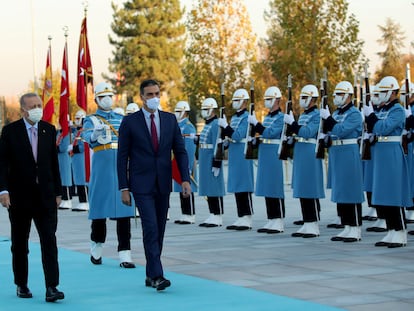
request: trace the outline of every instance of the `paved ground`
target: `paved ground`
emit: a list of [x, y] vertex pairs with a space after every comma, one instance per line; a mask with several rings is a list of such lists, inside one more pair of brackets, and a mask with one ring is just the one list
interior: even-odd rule
[[[339, 232], [334, 229], [326, 229], [326, 224], [335, 218], [335, 207], [328, 199], [322, 200], [321, 224], [321, 237], [313, 239], [294, 238], [289, 235], [299, 228], [291, 223], [300, 218], [300, 208], [297, 200], [293, 198], [288, 185], [286, 185], [286, 227], [284, 233], [275, 235], [260, 234], [255, 231], [265, 223], [265, 207], [263, 198], [254, 197], [254, 214], [253, 230], [245, 232], [228, 231], [224, 227], [235, 220], [236, 212], [234, 197], [230, 194], [225, 197], [225, 209], [224, 226], [219, 228], [203, 228], [198, 226], [208, 215], [206, 200], [201, 197], [196, 197], [196, 225], [177, 225], [172, 222], [179, 216], [179, 202], [177, 193], [171, 196], [170, 220], [167, 226], [163, 256], [163, 263], [166, 271], [172, 271], [254, 289], [342, 308], [350, 311], [383, 310], [413, 310], [414, 302], [414, 236], [409, 236], [408, 246], [400, 249], [391, 249], [374, 247], [374, 243], [382, 238], [385, 234], [364, 232], [362, 241], [357, 243], [330, 242], [330, 237]], [[85, 253], [89, 253], [89, 223], [86, 213], [59, 210], [58, 246]], [[137, 226], [133, 225], [133, 257], [137, 264], [144, 265], [140, 225], [138, 220]], [[109, 221], [108, 237], [104, 252], [104, 257], [117, 258], [115, 229], [114, 222]], [[0, 236], [8, 237], [10, 231], [6, 211], [2, 208], [0, 212]], [[37, 234], [33, 232], [31, 241], [38, 241]], [[364, 229], [371, 224], [365, 221]], [[414, 225], [410, 225], [409, 229], [414, 230]]]

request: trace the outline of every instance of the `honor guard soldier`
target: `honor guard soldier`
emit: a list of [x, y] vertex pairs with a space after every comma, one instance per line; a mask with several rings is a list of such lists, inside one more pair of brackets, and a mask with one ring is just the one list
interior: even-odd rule
[[129, 115], [135, 112], [139, 111], [139, 108], [137, 104], [133, 102], [131, 103], [130, 103], [126, 106], [125, 113], [127, 115]]
[[179, 192], [181, 209], [181, 217], [174, 222], [177, 224], [193, 224], [195, 221], [194, 192], [197, 191], [197, 186], [195, 183], [197, 165], [195, 157], [196, 147], [194, 141], [196, 130], [194, 126], [189, 120], [188, 115], [190, 107], [187, 101], [179, 101], [175, 107], [175, 115], [180, 129], [185, 142], [185, 149], [186, 149], [189, 161], [189, 171], [192, 178], [191, 183], [192, 191], [190, 196], [184, 197], [182, 191], [181, 185], [174, 181], [173, 188], [174, 192]]
[[224, 212], [223, 203], [223, 197], [225, 193], [224, 177], [222, 167], [222, 161], [214, 158], [214, 148], [217, 142], [218, 134], [218, 119], [215, 110], [218, 106], [216, 100], [213, 98], [207, 98], [202, 102], [201, 109], [201, 117], [205, 120], [205, 124], [200, 134], [198, 141], [199, 186], [198, 191], [199, 195], [207, 197], [207, 202], [210, 214], [207, 219], [202, 222], [199, 226], [204, 227], [215, 227], [222, 226], [222, 216]]
[[329, 150], [328, 187], [332, 189], [331, 194], [331, 201], [337, 203], [337, 211], [345, 230], [330, 239], [333, 241], [354, 242], [361, 240], [362, 210], [362, 203], [364, 200], [362, 163], [359, 150], [358, 139], [361, 135], [363, 122], [361, 112], [353, 105], [352, 96], [354, 93], [352, 84], [347, 81], [342, 81], [335, 86], [333, 103], [337, 108], [331, 116], [328, 108], [321, 107], [320, 112], [321, 118], [325, 120], [324, 125], [324, 133], [329, 133], [332, 140], [332, 144]]
[[58, 152], [58, 157], [60, 174], [62, 186], [62, 199], [59, 209], [72, 209], [72, 197], [70, 191], [71, 186], [72, 188], [72, 177], [71, 158], [69, 154], [71, 150], [71, 131], [67, 132], [69, 133], [63, 137], [61, 128], [57, 132], [56, 144]]
[[113, 104], [112, 97], [114, 94], [112, 88], [108, 83], [102, 82], [97, 85], [95, 89], [95, 101], [98, 106], [96, 113], [85, 118], [82, 138], [89, 144], [93, 151], [91, 174], [89, 186], [89, 200], [90, 206], [89, 217], [92, 221], [91, 226], [91, 262], [94, 264], [102, 264], [102, 257], [103, 245], [106, 239], [106, 217], [116, 221], [118, 242], [118, 251], [120, 262], [120, 266], [124, 268], [136, 268], [131, 258], [130, 243], [131, 236], [130, 229], [130, 217], [134, 215], [134, 207], [123, 204], [121, 200], [121, 194], [118, 190], [117, 165], [118, 130], [122, 120], [122, 116], [114, 112], [111, 108]]
[[89, 211], [88, 192], [86, 178], [85, 156], [85, 148], [89, 149], [89, 145], [84, 142], [81, 137], [82, 131], [83, 121], [86, 116], [85, 110], [78, 110], [75, 114], [75, 118], [74, 122], [75, 128], [73, 133], [74, 139], [71, 149], [72, 168], [73, 180], [79, 200], [79, 204], [75, 207], [72, 208], [72, 211]]
[[[407, 93], [405, 84], [402, 85], [400, 91], [400, 101], [402, 105], [406, 107], [406, 120], [405, 129], [407, 132], [407, 138], [409, 142], [407, 145], [408, 153], [406, 154], [409, 169], [410, 185], [411, 185], [412, 197], [414, 197], [414, 172], [413, 145], [412, 141], [414, 138], [414, 118], [413, 114], [414, 110], [414, 83], [409, 82], [409, 87], [410, 89], [408, 95]], [[406, 222], [409, 223], [414, 223], [414, 208], [413, 204], [405, 208]], [[408, 97], [408, 106], [406, 101]], [[411, 234], [412, 231], [408, 232]]]
[[316, 141], [320, 120], [320, 113], [316, 106], [319, 95], [318, 90], [315, 85], [307, 85], [302, 88], [300, 95], [300, 107], [304, 109], [297, 122], [294, 119], [293, 114], [284, 114], [284, 121], [291, 126], [290, 130], [297, 135], [294, 147], [293, 160], [292, 181], [293, 197], [300, 199], [301, 208], [304, 224], [297, 232], [292, 234], [293, 237], [313, 238], [320, 235], [318, 222], [319, 220], [320, 202], [318, 200], [325, 197], [323, 181], [323, 177], [322, 160], [316, 158], [315, 153]]
[[269, 110], [269, 114], [265, 118], [263, 123], [258, 122], [254, 114], [248, 116], [248, 122], [254, 126], [254, 131], [260, 134], [260, 141], [258, 153], [258, 163], [255, 193], [256, 196], [264, 196], [268, 221], [263, 228], [258, 229], [258, 233], [267, 233], [272, 234], [284, 232], [285, 203], [284, 200], [284, 185], [282, 161], [277, 157], [279, 146], [281, 142], [280, 140], [284, 125], [284, 115], [280, 109], [281, 93], [279, 87], [271, 86], [265, 91], [264, 98], [264, 105]]
[[411, 206], [412, 202], [411, 191], [409, 181], [407, 161], [402, 148], [401, 142], [406, 116], [403, 108], [399, 103], [398, 96], [399, 86], [397, 80], [391, 76], [383, 77], [379, 84], [380, 91], [379, 98], [379, 111], [375, 115], [372, 105], [364, 106], [364, 114], [366, 118], [367, 129], [377, 136], [375, 146], [372, 151], [373, 157], [373, 179], [372, 204], [376, 206], [378, 212], [380, 209], [385, 216], [388, 232], [384, 238], [375, 244], [375, 246], [387, 246], [391, 248], [406, 246], [407, 240], [407, 236], [406, 227], [404, 219], [404, 206]]
[[228, 192], [234, 193], [236, 201], [238, 219], [231, 225], [225, 228], [229, 230], [250, 230], [252, 225], [252, 216], [253, 212], [252, 199], [251, 195], [254, 190], [253, 164], [251, 160], [245, 159], [244, 150], [246, 142], [246, 138], [248, 129], [248, 123], [247, 119], [249, 114], [246, 109], [247, 103], [250, 97], [246, 89], [239, 89], [234, 92], [232, 99], [232, 108], [237, 111], [232, 117], [229, 126], [225, 116], [218, 119], [219, 126], [222, 127], [222, 138], [226, 136], [229, 138], [228, 157], [228, 179], [227, 188]]

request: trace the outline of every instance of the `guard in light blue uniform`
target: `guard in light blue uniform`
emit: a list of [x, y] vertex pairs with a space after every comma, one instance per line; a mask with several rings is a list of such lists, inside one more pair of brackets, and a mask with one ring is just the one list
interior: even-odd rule
[[329, 150], [329, 171], [328, 169], [329, 181], [328, 188], [332, 188], [331, 197], [331, 201], [337, 203], [337, 208], [344, 230], [339, 234], [331, 238], [332, 241], [355, 242], [361, 240], [362, 211], [362, 203], [364, 200], [362, 163], [359, 150], [358, 139], [361, 135], [363, 122], [361, 112], [352, 104], [353, 87], [351, 83], [347, 81], [342, 81], [336, 85], [334, 92], [334, 103], [338, 108], [331, 117], [328, 107], [320, 109], [321, 118], [325, 120], [323, 133], [328, 133], [332, 140], [332, 144]]
[[223, 203], [223, 197], [225, 194], [225, 190], [224, 179], [221, 160], [214, 159], [214, 149], [217, 143], [219, 133], [218, 132], [219, 127], [215, 110], [218, 106], [216, 100], [213, 98], [206, 98], [201, 105], [201, 117], [205, 120], [205, 124], [196, 142], [198, 146], [199, 182], [198, 192], [200, 196], [206, 196], [210, 214], [207, 219], [202, 222], [199, 226], [208, 228], [222, 226], [222, 216], [224, 212]]
[[396, 79], [390, 75], [382, 79], [379, 84], [380, 91], [379, 98], [380, 104], [378, 114], [374, 113], [372, 105], [364, 106], [364, 114], [366, 118], [367, 127], [377, 138], [375, 145], [373, 157], [373, 183], [372, 204], [376, 205], [378, 211], [380, 208], [384, 213], [388, 231], [387, 235], [380, 241], [375, 244], [377, 246], [387, 246], [391, 248], [406, 246], [407, 241], [407, 235], [404, 211], [404, 206], [411, 206], [412, 202], [411, 187], [409, 183], [409, 176], [407, 160], [401, 145], [401, 137], [405, 124], [406, 115], [403, 108], [400, 104], [398, 98], [399, 85]]
[[60, 172], [62, 187], [62, 201], [58, 209], [71, 209], [72, 205], [72, 198], [70, 192], [70, 188], [72, 185], [71, 159], [69, 152], [71, 137], [70, 130], [68, 134], [63, 137], [61, 128], [57, 132], [57, 138], [56, 142], [58, 153], [59, 168]]
[[121, 198], [121, 193], [118, 189], [118, 180], [116, 170], [117, 164], [118, 130], [123, 117], [110, 109], [113, 104], [112, 100], [113, 92], [112, 88], [109, 84], [102, 82], [95, 87], [95, 100], [98, 106], [96, 113], [85, 118], [82, 138], [89, 144], [93, 151], [91, 174], [89, 186], [89, 200], [90, 206], [89, 217], [92, 221], [91, 228], [91, 262], [94, 264], [102, 264], [102, 252], [103, 244], [106, 239], [106, 218], [110, 218], [116, 220], [117, 224], [118, 248], [118, 252], [120, 260], [120, 266], [124, 268], [136, 268], [131, 259], [130, 244], [131, 235], [130, 230], [130, 217], [134, 215], [134, 205], [128, 206], [122, 203]]
[[305, 110], [300, 116], [298, 122], [295, 121], [292, 113], [284, 115], [284, 122], [290, 125], [290, 131], [296, 135], [296, 141], [294, 147], [292, 179], [293, 197], [300, 199], [301, 208], [304, 224], [297, 232], [292, 234], [293, 237], [313, 238], [320, 235], [318, 222], [319, 220], [320, 202], [318, 200], [325, 197], [323, 180], [322, 160], [316, 158], [315, 154], [316, 142], [320, 121], [320, 114], [317, 108], [316, 103], [319, 96], [318, 89], [313, 85], [307, 85], [302, 88], [300, 95], [300, 106]]
[[232, 107], [236, 110], [236, 114], [232, 115], [230, 125], [228, 125], [226, 118], [219, 118], [218, 123], [222, 128], [222, 137], [228, 137], [229, 144], [228, 151], [228, 176], [227, 191], [235, 194], [238, 219], [231, 225], [225, 228], [229, 230], [250, 230], [251, 228], [253, 210], [251, 194], [254, 190], [253, 164], [251, 160], [246, 160], [244, 153], [248, 128], [248, 123], [247, 121], [248, 113], [246, 109], [247, 103], [250, 97], [246, 89], [237, 89], [233, 95], [232, 102]]
[[81, 137], [83, 121], [86, 116], [85, 112], [82, 110], [78, 110], [75, 115], [75, 119], [74, 124], [76, 126], [73, 130], [73, 143], [71, 147], [71, 151], [73, 182], [76, 188], [79, 200], [78, 206], [72, 207], [72, 211], [88, 211], [89, 209], [87, 184], [86, 179], [85, 156], [85, 147], [89, 149], [89, 145], [84, 142]]
[[187, 101], [179, 101], [175, 107], [175, 115], [183, 137], [185, 142], [185, 147], [187, 152], [189, 163], [189, 170], [191, 178], [191, 185], [192, 191], [190, 196], [184, 198], [182, 191], [182, 186], [175, 181], [173, 184], [173, 191], [179, 193], [180, 197], [181, 213], [181, 217], [174, 222], [177, 224], [193, 224], [195, 221], [195, 215], [194, 194], [197, 190], [197, 164], [195, 156], [196, 149], [196, 145], [193, 143], [196, 136], [196, 129], [192, 123], [190, 122], [188, 113], [191, 109]]
[[260, 233], [276, 234], [284, 231], [284, 221], [285, 213], [284, 190], [283, 163], [278, 156], [278, 151], [282, 132], [284, 125], [284, 115], [280, 109], [281, 92], [279, 88], [272, 86], [266, 90], [264, 97], [264, 105], [269, 110], [269, 114], [265, 117], [263, 123], [258, 122], [254, 114], [248, 116], [248, 122], [254, 126], [254, 131], [260, 134], [260, 141], [258, 153], [258, 165], [256, 183], [255, 196], [265, 196], [266, 209], [268, 221], [263, 227], [257, 230]]

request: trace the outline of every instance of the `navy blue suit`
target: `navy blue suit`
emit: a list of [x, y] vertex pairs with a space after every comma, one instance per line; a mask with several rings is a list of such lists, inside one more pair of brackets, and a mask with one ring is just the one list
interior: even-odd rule
[[169, 203], [169, 198], [172, 188], [172, 175], [171, 152], [174, 153], [183, 181], [190, 181], [188, 167], [188, 159], [183, 138], [176, 119], [174, 115], [170, 113], [159, 111], [159, 121], [160, 127], [158, 152], [155, 152], [151, 139], [151, 135], [146, 123], [144, 114], [141, 110], [124, 118], [119, 129], [119, 141], [117, 162], [119, 189], [129, 189], [132, 193], [139, 211], [142, 225], [144, 246], [147, 264], [146, 269], [147, 277], [154, 278], [164, 276], [160, 259]]

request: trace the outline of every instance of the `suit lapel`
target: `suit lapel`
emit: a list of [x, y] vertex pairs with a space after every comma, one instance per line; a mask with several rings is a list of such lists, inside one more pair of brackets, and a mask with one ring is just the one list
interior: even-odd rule
[[147, 139], [147, 144], [150, 145], [154, 153], [154, 148], [152, 142], [150, 131], [150, 130], [147, 125], [144, 113], [143, 113], [141, 109], [137, 114], [137, 117], [142, 120], [134, 123], [138, 126], [140, 125], [138, 124], [143, 124], [142, 131], [143, 129], [145, 133], [144, 135]]
[[16, 137], [17, 139], [17, 141], [24, 141], [24, 150], [25, 148], [24, 152], [27, 154], [30, 154], [34, 162], [34, 160], [30, 139], [28, 133], [25, 122], [21, 118], [19, 128], [20, 126], [20, 132], [18, 135], [21, 137]]

